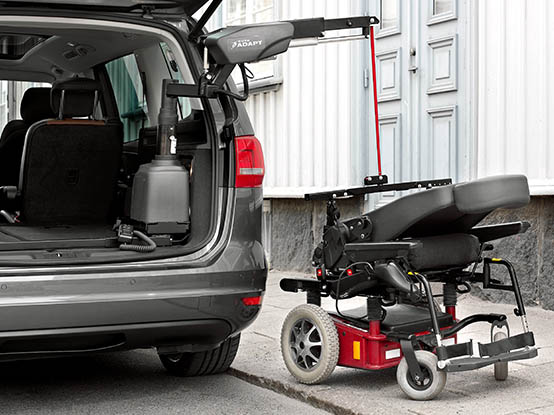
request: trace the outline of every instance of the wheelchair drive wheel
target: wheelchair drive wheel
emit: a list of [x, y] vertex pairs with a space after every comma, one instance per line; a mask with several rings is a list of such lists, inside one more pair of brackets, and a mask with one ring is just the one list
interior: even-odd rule
[[406, 358], [403, 358], [398, 366], [396, 374], [398, 383], [403, 392], [412, 399], [421, 401], [434, 399], [443, 389], [446, 383], [447, 376], [445, 372], [438, 369], [437, 364], [438, 361], [437, 356], [430, 352], [421, 350], [416, 350], [415, 355], [424, 376], [423, 379], [415, 380], [410, 375]]
[[315, 384], [323, 381], [329, 377], [337, 364], [339, 356], [339, 340], [336, 327], [328, 313], [318, 306], [311, 304], [303, 304], [290, 311], [284, 322], [281, 333], [281, 349], [284, 362], [290, 372], [299, 382], [307, 384]]
[[[505, 381], [508, 377], [508, 362], [498, 362], [494, 364], [494, 376], [497, 381]], [[496, 341], [503, 340], [509, 336], [504, 332], [498, 332], [494, 334], [492, 341], [494, 342]]]

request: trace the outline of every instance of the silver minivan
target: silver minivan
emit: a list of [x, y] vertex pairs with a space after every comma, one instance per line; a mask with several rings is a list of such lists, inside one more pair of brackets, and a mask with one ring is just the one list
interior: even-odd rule
[[[7, 1], [0, 3], [0, 79], [11, 104], [21, 105], [3, 125], [0, 140], [0, 360], [7, 360], [155, 347], [168, 371], [184, 376], [216, 373], [227, 370], [238, 350], [240, 332], [252, 322], [260, 309], [268, 271], [261, 240], [262, 185], [264, 167], [262, 151], [242, 104], [221, 94], [217, 99], [166, 94], [169, 85], [194, 84], [205, 67], [205, 58], [195, 39], [206, 19], [198, 23], [191, 18], [208, 0], [53, 0]], [[231, 80], [223, 87], [234, 92]]]

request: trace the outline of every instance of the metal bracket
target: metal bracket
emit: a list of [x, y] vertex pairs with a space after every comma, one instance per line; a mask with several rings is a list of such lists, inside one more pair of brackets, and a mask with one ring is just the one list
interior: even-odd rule
[[146, 19], [153, 19], [153, 13], [155, 9], [155, 7], [154, 5], [150, 5], [146, 4], [141, 7], [143, 12], [142, 17]]
[[[377, 183], [359, 187], [355, 187], [330, 191], [307, 194], [305, 194], [305, 200], [330, 200], [338, 198], [356, 196], [375, 193], [380, 193], [392, 191], [400, 191], [414, 189], [430, 189], [434, 187], [448, 185], [452, 184], [452, 179], [446, 179], [408, 182], [385, 184], [381, 184]], [[380, 176], [372, 176], [376, 178]]]
[[[483, 269], [483, 288], [488, 289], [496, 289], [506, 291], [510, 291], [514, 293], [517, 306], [514, 310], [515, 315], [521, 318], [523, 328], [524, 332], [528, 332], [529, 329], [527, 321], [525, 308], [518, 281], [515, 269], [509, 261], [498, 258], [484, 258]], [[511, 285], [502, 284], [498, 284], [493, 281], [490, 276], [490, 264], [504, 266], [508, 271], [511, 281]]]
[[415, 355], [414, 347], [412, 338], [411, 336], [409, 340], [403, 339], [400, 340], [401, 349], [407, 363], [410, 375], [415, 382], [418, 382], [424, 378], [421, 368], [419, 364]]
[[494, 337], [494, 331], [496, 327], [500, 330], [504, 327], [506, 328], [507, 333], [507, 337], [510, 337], [510, 331], [507, 319], [503, 319], [505, 320], [497, 320], [492, 323], [491, 324], [491, 331], [490, 329], [491, 335], [491, 341]]

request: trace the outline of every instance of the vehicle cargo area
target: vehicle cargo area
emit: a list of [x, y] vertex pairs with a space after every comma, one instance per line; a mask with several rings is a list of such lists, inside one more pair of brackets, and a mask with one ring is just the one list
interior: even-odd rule
[[131, 24], [110, 24], [85, 19], [78, 25], [66, 24], [46, 18], [25, 23], [6, 17], [0, 19], [0, 92], [9, 98], [1, 110], [0, 167], [0, 262], [42, 263], [134, 260], [181, 255], [195, 251], [209, 240], [215, 211], [215, 154], [209, 119], [199, 98], [168, 98], [163, 92], [164, 84], [187, 81], [192, 82], [193, 76], [176, 38], [171, 33]]

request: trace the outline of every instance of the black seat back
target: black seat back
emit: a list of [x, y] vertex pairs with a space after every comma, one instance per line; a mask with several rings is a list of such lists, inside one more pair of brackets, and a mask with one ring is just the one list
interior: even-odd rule
[[51, 88], [30, 88], [26, 90], [22, 98], [20, 111], [22, 120], [13, 120], [6, 124], [0, 137], [0, 185], [4, 185], [17, 186], [19, 180], [21, 160], [26, 134], [31, 125], [38, 121], [54, 117], [50, 104], [50, 94]]
[[58, 114], [58, 119], [49, 120], [34, 124], [30, 129], [26, 137], [19, 185], [21, 196], [21, 219], [27, 224], [67, 224], [104, 223], [108, 221], [114, 199], [116, 185], [122, 150], [122, 127], [120, 122], [110, 122], [92, 119], [100, 92], [100, 86], [95, 80], [76, 78], [54, 83], [51, 95], [52, 110]]
[[525, 176], [519, 175], [504, 175], [489, 177], [463, 183], [441, 187], [410, 194], [396, 200], [365, 215], [373, 225], [373, 229], [370, 241], [379, 242], [405, 238], [416, 238], [457, 233], [467, 233], [491, 212], [501, 208], [512, 209], [526, 206], [530, 200], [528, 184]]

